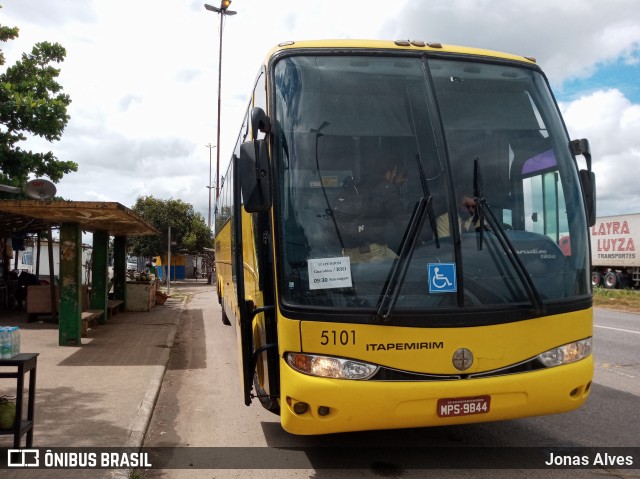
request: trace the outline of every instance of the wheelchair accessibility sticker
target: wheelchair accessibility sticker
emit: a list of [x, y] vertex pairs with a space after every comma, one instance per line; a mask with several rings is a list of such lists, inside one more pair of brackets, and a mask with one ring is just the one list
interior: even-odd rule
[[455, 263], [430, 263], [428, 265], [429, 293], [450, 292], [457, 292]]

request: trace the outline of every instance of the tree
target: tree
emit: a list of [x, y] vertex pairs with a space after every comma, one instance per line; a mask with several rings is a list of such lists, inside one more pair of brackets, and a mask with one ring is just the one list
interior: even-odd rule
[[[18, 144], [27, 139], [27, 134], [41, 137], [51, 142], [60, 140], [62, 133], [68, 122], [67, 108], [71, 102], [69, 95], [62, 93], [62, 87], [56, 82], [61, 71], [53, 65], [63, 62], [67, 52], [59, 43], [39, 42], [32, 49], [30, 54], [23, 53], [21, 59], [0, 74], [0, 183], [22, 187], [30, 174], [40, 177], [47, 176], [54, 182], [58, 182], [65, 174], [77, 170], [78, 166], [75, 162], [58, 160], [52, 152], [41, 153], [23, 150]], [[18, 37], [19, 29], [0, 25], [0, 41], [4, 43]], [[0, 67], [5, 64], [5, 56], [0, 49]]]
[[209, 230], [202, 215], [194, 211], [193, 206], [182, 201], [173, 199], [167, 200], [156, 199], [152, 196], [137, 197], [136, 203], [131, 209], [164, 234], [156, 236], [148, 236], [132, 238], [130, 242], [130, 246], [134, 254], [147, 257], [166, 253], [167, 249], [166, 242], [166, 230], [170, 225], [171, 229], [172, 242], [177, 240], [177, 245], [172, 247], [172, 253], [198, 254], [202, 253], [205, 247], [212, 248], [213, 242]]

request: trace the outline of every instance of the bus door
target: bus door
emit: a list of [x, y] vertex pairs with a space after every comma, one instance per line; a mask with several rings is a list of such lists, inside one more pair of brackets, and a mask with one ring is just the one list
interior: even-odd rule
[[[252, 113], [252, 140], [241, 144], [239, 157], [234, 154], [232, 161], [235, 165], [234, 191], [236, 208], [233, 235], [237, 238], [243, 238], [243, 220], [252, 220], [249, 216], [242, 216], [243, 210], [249, 213], [257, 213], [258, 236], [261, 236], [265, 223], [265, 212], [269, 210], [271, 203], [269, 177], [269, 163], [266, 140], [254, 138], [260, 128], [264, 132], [264, 126], [259, 126], [260, 120], [269, 121], [261, 108], [253, 108]], [[274, 327], [268, 330], [266, 336], [267, 344], [255, 348], [253, 334], [253, 320], [259, 314], [273, 314], [274, 305], [260, 306], [250, 299], [246, 289], [244, 266], [245, 262], [244, 251], [248, 249], [248, 245], [238, 244], [234, 253], [234, 268], [237, 279], [236, 287], [240, 320], [237, 334], [240, 343], [245, 405], [250, 405], [252, 385], [257, 362], [261, 354], [265, 352], [273, 356], [272, 350], [276, 345]], [[259, 278], [264, 265], [266, 255], [260, 238], [256, 238], [255, 244], [258, 260], [257, 269]], [[277, 374], [274, 381], [270, 380], [271, 387], [277, 387]], [[260, 288], [264, 287], [264, 277], [260, 277]], [[258, 397], [263, 391], [258, 390]], [[258, 112], [257, 118], [253, 112]]]

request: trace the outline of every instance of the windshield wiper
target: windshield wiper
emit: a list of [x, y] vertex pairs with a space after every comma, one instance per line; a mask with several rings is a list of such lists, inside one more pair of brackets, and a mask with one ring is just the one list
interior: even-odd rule
[[479, 225], [477, 229], [478, 233], [478, 250], [482, 249], [484, 230], [484, 222], [485, 218], [494, 232], [499, 243], [515, 270], [537, 314], [542, 314], [544, 311], [544, 304], [535, 284], [529, 275], [515, 248], [509, 239], [502, 225], [484, 197], [480, 170], [479, 159], [475, 157], [474, 162], [474, 200], [477, 206], [477, 212]]
[[418, 154], [416, 159], [420, 176], [423, 195], [414, 208], [400, 245], [399, 257], [395, 260], [381, 293], [378, 308], [373, 320], [382, 321], [389, 321], [410, 264], [411, 259], [426, 217], [427, 215], [434, 236], [436, 247], [440, 248], [436, 224], [436, 220], [433, 210], [433, 198], [430, 193], [425, 173]]
[[402, 284], [406, 275], [419, 233], [421, 230], [428, 210], [432, 202], [432, 196], [426, 197], [422, 196], [414, 209], [408, 226], [400, 246], [399, 257], [396, 259], [384, 285], [380, 298], [379, 306], [374, 319], [378, 321], [386, 321], [390, 320], [392, 311], [395, 305]]

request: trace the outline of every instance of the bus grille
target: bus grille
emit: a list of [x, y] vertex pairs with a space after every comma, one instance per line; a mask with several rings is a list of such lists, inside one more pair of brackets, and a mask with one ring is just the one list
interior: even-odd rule
[[419, 373], [394, 369], [381, 366], [377, 373], [373, 377], [368, 380], [373, 381], [445, 381], [491, 377], [522, 373], [543, 369], [544, 365], [535, 358], [521, 363], [490, 371], [469, 374], [447, 375], [443, 375], [424, 373]]

